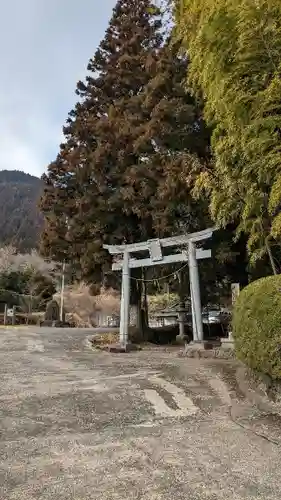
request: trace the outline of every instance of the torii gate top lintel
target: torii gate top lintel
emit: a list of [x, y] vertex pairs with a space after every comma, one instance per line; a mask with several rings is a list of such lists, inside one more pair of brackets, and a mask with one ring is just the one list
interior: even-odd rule
[[131, 253], [142, 251], [149, 249], [149, 246], [155, 244], [160, 243], [161, 247], [167, 247], [182, 246], [190, 242], [194, 242], [194, 243], [208, 239], [212, 237], [215, 227], [197, 232], [191, 233], [186, 235], [174, 236], [166, 238], [160, 239], [154, 239], [136, 243], [119, 245], [104, 245], [103, 248], [109, 251], [110, 255], [118, 255], [122, 254], [126, 252]]

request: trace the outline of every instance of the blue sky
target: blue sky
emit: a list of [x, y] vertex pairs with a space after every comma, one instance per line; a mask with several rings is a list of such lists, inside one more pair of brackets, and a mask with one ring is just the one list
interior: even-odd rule
[[103, 36], [115, 5], [116, 0], [31, 0], [10, 0], [1, 4], [0, 29], [0, 58], [1, 62], [0, 83], [0, 169], [18, 169], [38, 176], [42, 174], [48, 163], [55, 158], [62, 138], [61, 130], [68, 113], [77, 99], [74, 92], [77, 80], [85, 78], [87, 64]]

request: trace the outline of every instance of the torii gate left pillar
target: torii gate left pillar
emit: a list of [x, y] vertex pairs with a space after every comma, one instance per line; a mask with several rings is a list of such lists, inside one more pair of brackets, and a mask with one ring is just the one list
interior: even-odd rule
[[[123, 254], [123, 260], [113, 264], [112, 270], [122, 270], [122, 286], [120, 312], [120, 343], [125, 349], [128, 343], [130, 308], [130, 271], [134, 268], [168, 264], [179, 262], [188, 262], [190, 281], [190, 289], [192, 312], [193, 340], [199, 342], [203, 341], [203, 328], [201, 306], [200, 287], [198, 265], [198, 260], [211, 257], [211, 250], [205, 250], [196, 248], [196, 242], [208, 239], [213, 235], [214, 228], [186, 235], [158, 240], [150, 240], [140, 243], [124, 245], [104, 245], [111, 255], [118, 255]], [[164, 256], [162, 254], [162, 248], [169, 247], [179, 247], [182, 246], [188, 247], [188, 251], [183, 251]], [[142, 251], [149, 251], [150, 258], [141, 259], [131, 258], [130, 254], [136, 253]]]
[[122, 276], [121, 304], [120, 307], [120, 344], [124, 347], [126, 347], [128, 343], [129, 330], [130, 318], [130, 268], [129, 264], [130, 256], [129, 252], [125, 250], [123, 255]]

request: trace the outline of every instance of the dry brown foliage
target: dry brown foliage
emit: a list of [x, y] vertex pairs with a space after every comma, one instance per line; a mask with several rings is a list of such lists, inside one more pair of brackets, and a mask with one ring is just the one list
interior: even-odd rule
[[[100, 295], [94, 296], [90, 295], [89, 287], [84, 283], [80, 283], [75, 285], [66, 287], [64, 294], [64, 304], [66, 313], [73, 315], [73, 321], [80, 326], [95, 326], [97, 315], [100, 313], [110, 316], [119, 314], [120, 306], [120, 296], [115, 290], [102, 290]], [[59, 302], [60, 300], [60, 294], [57, 294], [53, 297]]]
[[14, 271], [23, 271], [27, 269], [32, 269], [37, 272], [44, 275], [49, 275], [53, 274], [56, 268], [56, 264], [53, 262], [48, 262], [41, 257], [36, 250], [33, 250], [29, 253], [24, 254], [18, 253], [16, 248], [10, 245], [8, 246], [0, 247], [0, 273]]

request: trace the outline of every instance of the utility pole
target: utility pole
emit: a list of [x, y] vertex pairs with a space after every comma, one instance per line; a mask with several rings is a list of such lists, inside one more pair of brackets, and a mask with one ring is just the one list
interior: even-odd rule
[[183, 289], [183, 278], [182, 271], [179, 271], [178, 273], [179, 289], [179, 293], [180, 301], [178, 313], [179, 333], [179, 337], [184, 340], [185, 332], [185, 305]]
[[60, 307], [60, 321], [63, 322], [64, 318], [64, 298], [65, 280], [65, 266], [66, 268], [65, 259], [63, 262], [62, 269], [61, 284], [61, 288]]
[[[61, 285], [60, 307], [60, 321], [63, 322], [64, 320], [64, 299], [65, 281], [65, 277], [66, 263], [64, 258], [62, 266]], [[67, 239], [69, 228], [69, 219], [70, 218], [66, 217], [65, 222], [67, 230], [66, 233], [66, 239]]]
[[5, 304], [4, 315], [4, 325], [5, 327], [7, 323], [8, 313], [8, 306], [9, 305]]

